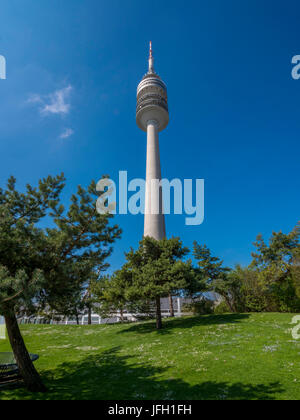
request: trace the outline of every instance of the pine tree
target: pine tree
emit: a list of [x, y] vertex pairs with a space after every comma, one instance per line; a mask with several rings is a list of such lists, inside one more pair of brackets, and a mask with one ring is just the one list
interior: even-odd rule
[[126, 297], [126, 290], [132, 285], [132, 277], [130, 272], [125, 266], [120, 270], [116, 271], [112, 276], [105, 276], [93, 282], [91, 287], [93, 299], [94, 302], [99, 304], [98, 307], [97, 312], [104, 317], [109, 317], [118, 312], [120, 313], [121, 322], [124, 322], [124, 312], [129, 303]]
[[204, 289], [216, 292], [223, 297], [232, 311], [235, 311], [232, 302], [232, 294], [231, 296], [232, 286], [231, 281], [228, 276], [230, 269], [223, 266], [223, 261], [219, 258], [213, 256], [209, 248], [205, 245], [199, 245], [195, 240], [194, 244], [193, 255], [197, 262], [196, 275], [193, 280], [195, 281], [191, 288], [196, 294], [199, 287], [200, 291]]
[[[18, 326], [16, 315], [18, 308], [31, 308], [36, 307], [59, 311], [83, 286], [87, 282], [92, 271], [103, 267], [105, 259], [109, 256], [112, 250], [111, 246], [121, 233], [118, 226], [109, 226], [110, 215], [101, 215], [97, 213], [95, 203], [98, 196], [96, 192], [96, 185], [93, 181], [87, 190], [79, 187], [76, 195], [72, 196], [68, 211], [59, 203], [59, 196], [64, 187], [65, 176], [49, 177], [40, 181], [37, 189], [27, 185], [25, 194], [16, 191], [16, 181], [13, 177], [9, 179], [6, 190], [0, 189], [0, 313], [4, 315], [9, 338], [20, 372], [28, 389], [34, 391], [45, 391], [44, 386], [30, 359]], [[42, 229], [38, 223], [47, 216], [51, 218], [56, 226], [50, 228]]]
[[141, 241], [137, 251], [132, 250], [126, 255], [127, 261], [126, 268], [130, 273], [132, 277], [131, 285], [126, 289], [126, 297], [129, 302], [140, 301], [148, 302], [154, 301], [156, 309], [156, 329], [162, 329], [161, 298], [166, 297], [185, 288], [187, 283], [186, 278], [190, 275], [191, 267], [191, 263], [180, 260], [188, 253], [188, 249], [183, 247], [179, 238], [164, 239], [160, 241], [147, 237]]

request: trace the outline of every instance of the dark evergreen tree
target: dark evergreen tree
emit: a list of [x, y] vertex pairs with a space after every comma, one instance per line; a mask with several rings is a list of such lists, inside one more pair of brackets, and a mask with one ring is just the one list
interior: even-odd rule
[[129, 302], [138, 302], [143, 301], [145, 302], [154, 301], [156, 310], [156, 326], [158, 330], [162, 328], [161, 297], [167, 297], [171, 294], [177, 293], [185, 288], [187, 283], [186, 278], [190, 274], [191, 266], [191, 262], [183, 262], [180, 258], [184, 257], [188, 251], [182, 244], [179, 238], [164, 239], [160, 241], [147, 237], [141, 241], [137, 251], [132, 250], [126, 255], [127, 261], [126, 268], [131, 274], [132, 278], [131, 285], [126, 291], [126, 297]]
[[118, 312], [120, 313], [121, 322], [124, 322], [124, 310], [131, 304], [127, 300], [126, 295], [126, 291], [132, 284], [132, 275], [125, 265], [121, 270], [116, 271], [112, 276], [106, 276], [102, 277], [98, 280], [94, 280], [91, 286], [93, 301], [98, 304], [97, 312], [104, 317], [109, 317]]
[[[88, 280], [92, 270], [96, 270], [103, 266], [105, 260], [111, 253], [111, 244], [121, 235], [118, 227], [109, 225], [110, 216], [97, 214], [95, 203], [97, 197], [95, 181], [86, 190], [79, 186], [76, 195], [72, 196], [68, 212], [58, 201], [65, 182], [64, 175], [49, 177], [40, 181], [37, 189], [27, 185], [25, 194], [18, 192], [15, 187], [16, 181], [13, 177], [9, 179], [6, 190], [0, 189], [0, 313], [4, 315], [10, 342], [21, 374], [28, 389], [42, 392], [45, 388], [31, 361], [20, 332], [15, 313], [20, 307], [31, 309], [37, 306], [39, 310], [48, 309], [58, 312], [65, 306], [66, 302], [70, 302]], [[39, 222], [48, 215], [57, 227], [42, 229]]]
[[[194, 245], [193, 255], [197, 263], [196, 271], [197, 275], [195, 278], [196, 282], [194, 288], [196, 292], [198, 287], [204, 289], [213, 291], [221, 295], [225, 300], [231, 311], [234, 311], [233, 296], [233, 285], [232, 281], [228, 276], [230, 269], [223, 266], [223, 261], [219, 258], [213, 256], [209, 248], [205, 245], [199, 245], [195, 240]], [[205, 282], [206, 286], [203, 286]]]

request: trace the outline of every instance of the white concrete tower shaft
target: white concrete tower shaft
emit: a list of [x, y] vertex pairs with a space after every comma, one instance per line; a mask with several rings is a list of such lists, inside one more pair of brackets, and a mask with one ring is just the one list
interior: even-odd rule
[[161, 171], [160, 158], [159, 145], [158, 124], [156, 120], [149, 120], [147, 126], [147, 152], [146, 175], [145, 210], [144, 233], [144, 237], [148, 236], [158, 240], [162, 239], [166, 236], [165, 223], [165, 218], [163, 213], [162, 194], [162, 188], [156, 188], [159, 186], [153, 182], [156, 180], [161, 181]]
[[159, 132], [166, 128], [169, 122], [169, 118], [167, 96], [167, 89], [165, 84], [155, 72], [154, 67], [154, 60], [152, 50], [152, 44], [150, 41], [149, 67], [148, 72], [143, 78], [138, 87], [137, 94], [137, 103], [136, 118], [137, 124], [143, 131], [147, 132], [147, 149], [145, 209], [144, 236], [148, 236], [158, 240], [162, 239], [166, 236], [165, 221], [165, 217], [163, 211], [163, 204], [162, 189], [159, 183], [161, 180], [161, 171], [159, 147]]

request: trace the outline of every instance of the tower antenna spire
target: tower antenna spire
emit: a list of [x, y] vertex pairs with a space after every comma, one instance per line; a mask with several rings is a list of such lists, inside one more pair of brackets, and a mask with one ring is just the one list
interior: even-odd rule
[[154, 60], [153, 56], [152, 41], [150, 41], [149, 52], [149, 71], [147, 72], [151, 73], [155, 73], [154, 68]]

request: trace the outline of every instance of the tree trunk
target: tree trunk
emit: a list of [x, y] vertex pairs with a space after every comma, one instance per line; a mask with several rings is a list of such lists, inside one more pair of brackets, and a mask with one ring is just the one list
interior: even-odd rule
[[123, 309], [120, 309], [120, 319], [123, 324], [124, 321], [124, 313]]
[[229, 298], [225, 295], [224, 298], [225, 296], [225, 300], [231, 312], [233, 313], [235, 312], [231, 302]]
[[174, 310], [173, 299], [171, 293], [169, 296], [169, 303], [170, 317], [174, 317], [175, 315]]
[[156, 300], [156, 327], [158, 330], [162, 329], [162, 323], [161, 308], [161, 304], [160, 297], [157, 297]]
[[7, 330], [8, 335], [10, 342], [14, 355], [16, 361], [21, 375], [28, 390], [34, 392], [46, 392], [47, 390], [42, 381], [32, 362], [28, 352], [21, 334], [15, 314], [12, 310], [4, 314]]
[[92, 325], [92, 310], [90, 305], [88, 308], [88, 325]]

